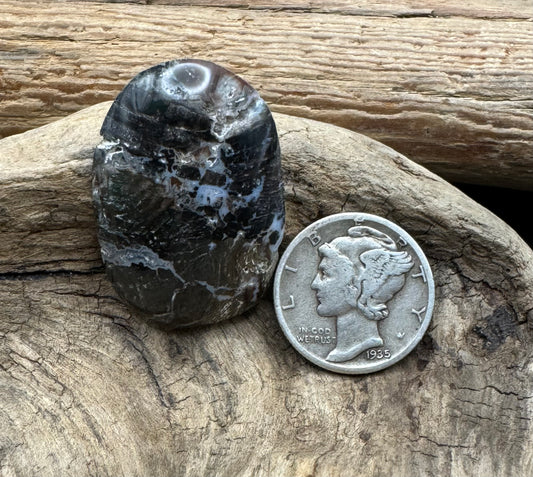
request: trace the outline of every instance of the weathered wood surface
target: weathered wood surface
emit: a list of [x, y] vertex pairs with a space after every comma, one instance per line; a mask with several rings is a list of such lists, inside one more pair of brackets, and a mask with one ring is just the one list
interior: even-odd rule
[[461, 2], [440, 0], [391, 2], [337, 0], [333, 2], [305, 0], [260, 1], [190, 0], [138, 1], [157, 5], [56, 2], [23, 2], [0, 0], [0, 137], [34, 128], [87, 106], [114, 97], [131, 77], [154, 63], [178, 57], [199, 57], [217, 62], [248, 79], [276, 111], [331, 123], [374, 137], [450, 180], [533, 190], [533, 53], [532, 2], [523, 0]]
[[394, 2], [374, 0], [361, 0], [355, 3], [351, 0], [334, 0], [327, 2], [320, 0], [279, 0], [275, 2], [266, 0], [102, 0], [33, 0], [40, 3], [81, 3], [123, 3], [149, 5], [202, 6], [246, 9], [273, 10], [336, 13], [354, 15], [400, 17], [428, 16], [435, 17], [463, 16], [472, 18], [523, 19], [530, 19], [532, 14], [528, 0], [471, 0], [466, 4], [458, 0], [407, 0]]
[[147, 326], [119, 302], [102, 269], [96, 245], [96, 228], [90, 198], [91, 156], [108, 103], [90, 108], [53, 124], [0, 141], [0, 475], [227, 476], [254, 475], [330, 476], [355, 475], [524, 476], [533, 474], [533, 392], [532, 313], [533, 253], [504, 223], [439, 178], [390, 149], [367, 138], [333, 126], [282, 115], [275, 116], [280, 132], [287, 192], [287, 242], [304, 226], [325, 214], [354, 210], [381, 214], [402, 225], [422, 245], [433, 267], [437, 286], [435, 314], [429, 332], [412, 354], [396, 365], [377, 374], [355, 377], [337, 375], [312, 367], [289, 346], [278, 327], [269, 296], [245, 316], [206, 328], [168, 333]]

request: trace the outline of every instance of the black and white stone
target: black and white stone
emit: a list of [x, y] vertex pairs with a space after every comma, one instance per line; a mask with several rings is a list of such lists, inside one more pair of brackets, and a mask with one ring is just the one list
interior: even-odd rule
[[283, 235], [284, 211], [279, 145], [275, 125], [267, 105], [250, 85], [227, 70], [210, 62], [195, 60], [177, 60], [160, 64], [138, 74], [119, 95], [111, 107], [101, 129], [103, 140], [94, 153], [93, 199], [97, 210], [101, 253], [109, 277], [120, 296], [131, 305], [146, 314], [149, 319], [170, 328], [217, 322], [243, 312], [255, 304], [267, 286], [277, 260], [277, 251]]

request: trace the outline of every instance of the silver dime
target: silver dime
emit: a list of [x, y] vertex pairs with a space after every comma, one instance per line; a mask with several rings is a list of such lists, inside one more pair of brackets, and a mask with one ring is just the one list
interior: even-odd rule
[[342, 213], [321, 219], [304, 229], [291, 243], [281, 259], [276, 272], [274, 287], [274, 300], [277, 317], [287, 338], [297, 351], [313, 363], [331, 371], [349, 374], [360, 374], [378, 371], [394, 364], [411, 352], [423, 336], [430, 322], [434, 304], [434, 283], [432, 273], [426, 257], [414, 239], [400, 227], [386, 219], [366, 213]]

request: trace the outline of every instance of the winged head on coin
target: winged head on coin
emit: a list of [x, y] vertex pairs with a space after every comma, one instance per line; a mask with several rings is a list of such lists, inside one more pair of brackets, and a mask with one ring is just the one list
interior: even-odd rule
[[310, 287], [316, 292], [318, 302], [317, 313], [322, 317], [337, 317], [337, 337], [336, 346], [329, 354], [326, 359], [331, 362], [344, 362], [354, 358], [366, 350], [383, 345], [383, 340], [379, 333], [378, 322], [388, 317], [389, 313], [387, 304], [405, 285], [405, 275], [414, 265], [412, 257], [405, 251], [398, 251], [395, 242], [387, 235], [373, 228], [365, 226], [356, 226], [348, 229], [348, 236], [342, 236], [320, 246], [318, 250], [321, 259], [317, 273]]

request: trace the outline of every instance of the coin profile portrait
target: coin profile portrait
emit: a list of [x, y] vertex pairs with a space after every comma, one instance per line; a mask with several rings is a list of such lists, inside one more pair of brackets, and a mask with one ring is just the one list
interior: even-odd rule
[[398, 225], [385, 218], [363, 212], [344, 212], [319, 219], [300, 231], [287, 247], [278, 265], [274, 282], [274, 305], [279, 324], [286, 338], [296, 351], [314, 364], [330, 371], [348, 374], [365, 374], [383, 370], [402, 360], [417, 346], [429, 327], [435, 302], [435, 286], [430, 265], [423, 251], [412, 236]]
[[395, 242], [386, 234], [367, 226], [356, 226], [349, 229], [346, 236], [342, 236], [320, 246], [318, 252], [321, 259], [316, 276], [310, 286], [315, 291], [318, 303], [317, 314], [324, 317], [337, 317], [337, 335], [336, 346], [325, 359], [331, 362], [342, 362], [352, 359], [368, 349], [383, 346], [384, 342], [379, 332], [378, 323], [390, 316], [387, 304], [403, 287], [406, 279], [405, 275], [414, 265], [412, 258], [406, 251], [398, 251]]

